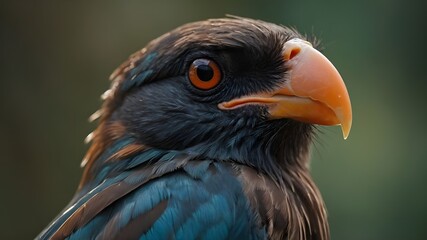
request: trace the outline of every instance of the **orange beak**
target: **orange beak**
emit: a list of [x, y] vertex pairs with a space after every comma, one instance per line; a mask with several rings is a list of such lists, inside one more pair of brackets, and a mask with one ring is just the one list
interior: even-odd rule
[[344, 139], [348, 138], [352, 123], [352, 113], [350, 99], [345, 85], [339, 73], [329, 60], [307, 42], [299, 39], [293, 39], [288, 41], [284, 45], [284, 52], [283, 56], [288, 68], [288, 79], [284, 82], [283, 86], [271, 93], [263, 93], [239, 98], [226, 102], [220, 103], [219, 108], [225, 110], [233, 109], [250, 104], [260, 104], [267, 105], [271, 119], [288, 118], [303, 122], [328, 126], [335, 125], [341, 125]]

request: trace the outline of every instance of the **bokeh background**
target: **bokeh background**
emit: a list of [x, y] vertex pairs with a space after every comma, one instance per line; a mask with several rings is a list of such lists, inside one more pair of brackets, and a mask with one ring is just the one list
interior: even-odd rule
[[426, 142], [427, 74], [426, 54], [427, 28], [426, 6], [420, 1], [393, 0], [269, 1], [163, 1], [114, 1], [110, 0], [82, 1], [27, 1], [12, 0], [0, 2], [0, 47], [1, 51], [0, 92], [0, 227], [0, 239], [33, 239], [69, 201], [75, 190], [82, 172], [78, 165], [87, 148], [83, 143], [84, 137], [95, 127], [85, 119], [100, 106], [99, 95], [109, 87], [108, 75], [132, 53], [141, 48], [150, 40], [186, 22], [232, 14], [261, 19], [295, 27], [302, 32], [322, 38], [325, 54], [338, 68], [346, 82], [353, 104], [353, 128], [348, 140], [344, 141], [338, 127], [322, 128], [313, 148], [313, 175], [327, 203], [333, 239], [427, 239], [427, 146]]

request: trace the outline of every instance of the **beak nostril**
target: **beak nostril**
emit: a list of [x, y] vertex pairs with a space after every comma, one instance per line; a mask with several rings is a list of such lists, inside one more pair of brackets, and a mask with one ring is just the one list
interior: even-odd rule
[[286, 60], [290, 60], [294, 58], [296, 56], [301, 52], [301, 48], [298, 46], [291, 46], [287, 49], [285, 49], [284, 55], [284, 59]]
[[298, 55], [301, 50], [298, 46], [297, 48], [293, 48], [290, 53], [289, 56], [289, 60], [293, 58], [297, 55]]
[[305, 49], [311, 49], [313, 48], [311, 44], [309, 42], [296, 38], [293, 39], [289, 40], [288, 41], [284, 43], [283, 50], [284, 48], [283, 57], [285, 61], [287, 61], [292, 59], [295, 57], [302, 52], [303, 50], [305, 55]]

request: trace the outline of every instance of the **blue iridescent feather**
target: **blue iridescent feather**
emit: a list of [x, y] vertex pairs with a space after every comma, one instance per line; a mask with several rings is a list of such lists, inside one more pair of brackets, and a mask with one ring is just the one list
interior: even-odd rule
[[[122, 233], [123, 229], [135, 219], [151, 210], [161, 202], [166, 201], [167, 205], [163, 212], [154, 219], [153, 224], [143, 232], [139, 233], [139, 239], [242, 239], [263, 239], [266, 233], [265, 229], [259, 228], [243, 192], [241, 183], [237, 181], [230, 164], [226, 163], [220, 163], [209, 160], [194, 159], [183, 152], [175, 151], [164, 151], [156, 149], [148, 149], [137, 155], [118, 161], [104, 164], [92, 181], [98, 185], [86, 193], [85, 187], [81, 190], [84, 194], [78, 199], [50, 226], [49, 230], [41, 235], [39, 239], [47, 239], [53, 236], [70, 217], [90, 199], [99, 194], [103, 194], [108, 188], [116, 184], [138, 185], [138, 187], [104, 207], [100, 212], [90, 219], [82, 226], [72, 230], [66, 239], [85, 239], [106, 236], [112, 237]], [[117, 151], [133, 141], [128, 138], [117, 140], [101, 157], [104, 161]], [[134, 173], [146, 169], [146, 173], [156, 176], [146, 176]], [[177, 162], [175, 158], [184, 159], [184, 162]], [[128, 229], [125, 231], [137, 231], [141, 229]], [[117, 176], [114, 172], [120, 172]]]

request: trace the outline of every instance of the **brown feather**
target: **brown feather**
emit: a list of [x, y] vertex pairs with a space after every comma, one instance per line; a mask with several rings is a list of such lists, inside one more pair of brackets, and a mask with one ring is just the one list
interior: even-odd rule
[[71, 215], [57, 231], [53, 234], [51, 238], [53, 240], [58, 239], [63, 239], [70, 235], [74, 230], [80, 228], [93, 218], [97, 214], [100, 212], [107, 206], [119, 198], [123, 196], [140, 185], [131, 185], [124, 183], [118, 183], [108, 187], [108, 188], [103, 191], [97, 194], [91, 198]]
[[146, 149], [147, 148], [143, 145], [135, 143], [136, 144], [130, 144], [126, 146], [112, 155], [111, 157], [106, 160], [108, 161], [115, 160], [119, 160], [130, 157]]
[[245, 193], [248, 197], [251, 205], [258, 214], [259, 225], [265, 225], [270, 239], [315, 240], [326, 240], [330, 239], [326, 212], [323, 201], [319, 192], [308, 173], [308, 169], [298, 166], [288, 172], [284, 172], [285, 180], [286, 185], [280, 186], [270, 178], [250, 167], [236, 164], [233, 169], [236, 169], [238, 178], [243, 184]]
[[92, 144], [84, 157], [81, 166], [85, 167], [83, 175], [81, 180], [79, 186], [78, 190], [87, 182], [91, 179], [90, 171], [95, 161], [105, 150], [112, 142], [118, 139], [124, 135], [127, 129], [119, 122], [107, 122], [101, 118], [101, 122], [96, 130], [92, 134], [93, 139]]
[[154, 223], [163, 213], [167, 206], [168, 200], [163, 200], [148, 211], [129, 221], [130, 222], [123, 227], [125, 228], [121, 228], [119, 222], [122, 217], [120, 212], [116, 213], [114, 217], [110, 218], [108, 222], [104, 227], [102, 231], [96, 236], [96, 239], [136, 239], [140, 236], [147, 232]]
[[122, 239], [137, 239], [145, 233], [148, 232], [151, 227], [154, 223], [163, 213], [167, 206], [168, 202], [167, 200], [163, 200], [146, 213], [142, 214], [128, 223], [118, 234], [113, 235], [105, 235], [105, 239], [111, 239], [111, 236], [115, 236], [113, 239], [121, 240]]

